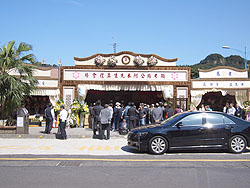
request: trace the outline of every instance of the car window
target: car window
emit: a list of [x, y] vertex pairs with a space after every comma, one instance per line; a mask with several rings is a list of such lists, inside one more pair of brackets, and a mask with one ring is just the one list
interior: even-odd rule
[[235, 124], [233, 121], [228, 118], [224, 116], [224, 123], [227, 124]]
[[183, 126], [191, 126], [202, 125], [202, 113], [198, 113], [200, 114], [192, 114], [185, 117], [178, 122], [182, 122]]
[[179, 116], [183, 115], [183, 113], [177, 113], [179, 114], [174, 114], [176, 115], [172, 116], [169, 118], [161, 122], [161, 125], [167, 124], [166, 123], [171, 121], [175, 119]]
[[220, 114], [206, 113], [206, 123], [208, 124], [215, 125], [220, 124], [224, 124], [224, 118], [223, 118], [224, 116]]

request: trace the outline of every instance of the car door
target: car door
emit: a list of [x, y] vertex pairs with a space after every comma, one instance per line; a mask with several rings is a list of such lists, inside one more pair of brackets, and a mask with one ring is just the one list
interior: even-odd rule
[[204, 138], [206, 141], [206, 145], [212, 145], [223, 146], [231, 132], [231, 127], [234, 123], [233, 121], [226, 117], [222, 114], [210, 113], [206, 113], [205, 124], [203, 125], [204, 127]]
[[183, 118], [175, 123], [172, 127], [167, 130], [167, 134], [169, 138], [170, 142], [170, 146], [173, 147], [193, 146], [198, 146], [202, 144], [202, 140], [204, 132], [202, 130], [202, 125], [204, 121], [204, 113], [194, 113], [196, 114], [191, 114]]

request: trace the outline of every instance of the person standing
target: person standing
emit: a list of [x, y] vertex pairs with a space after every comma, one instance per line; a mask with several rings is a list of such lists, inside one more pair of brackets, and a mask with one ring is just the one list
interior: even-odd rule
[[234, 107], [233, 108], [233, 103], [230, 103], [227, 113], [227, 114], [235, 116], [233, 115], [235, 115], [235, 111], [236, 111]]
[[65, 131], [66, 126], [66, 122], [68, 114], [66, 110], [65, 111], [63, 104], [60, 108], [59, 119], [59, 123], [60, 121], [59, 125], [61, 133], [61, 139], [67, 139], [66, 130]]
[[51, 105], [51, 109], [52, 119], [52, 126], [53, 128], [53, 124], [56, 119], [55, 114], [54, 107], [55, 106]]
[[236, 102], [235, 109], [235, 116], [236, 116], [240, 118], [242, 118], [243, 113], [241, 108]]
[[135, 107], [134, 108], [134, 104], [135, 103], [131, 102], [131, 106], [128, 110], [129, 124], [129, 130], [130, 130], [136, 127], [137, 115], [137, 111]]
[[25, 104], [23, 102], [20, 107], [21, 108], [18, 108], [17, 112], [17, 116], [23, 116], [27, 114], [28, 114], [28, 110], [25, 108]]
[[153, 109], [152, 113], [153, 119], [155, 123], [159, 123], [162, 119], [163, 115], [163, 112], [162, 107], [160, 107], [159, 103], [156, 103], [156, 107], [157, 108]]
[[168, 117], [167, 110], [168, 112], [168, 106], [165, 102], [164, 104], [163, 115], [163, 119], [167, 119]]
[[147, 114], [145, 120], [146, 118], [146, 124], [149, 124], [149, 106], [146, 104], [144, 104], [144, 110], [145, 110]]
[[99, 114], [101, 124], [100, 131], [100, 139], [104, 139], [105, 138], [104, 131], [107, 130], [107, 134], [106, 138], [107, 140], [110, 139], [110, 127], [112, 115], [111, 111], [108, 107], [110, 106], [107, 104], [105, 104], [104, 107], [105, 108], [101, 110], [100, 115]]
[[113, 131], [118, 131], [118, 127], [120, 122], [121, 122], [121, 118], [123, 110], [121, 107], [121, 104], [118, 102], [116, 102], [116, 106], [114, 107], [113, 118], [114, 116], [113, 125]]
[[129, 124], [129, 118], [128, 113], [128, 109], [131, 108], [131, 102], [129, 102], [127, 106], [125, 106], [122, 117], [124, 118], [122, 119], [125, 119], [127, 124]]
[[49, 103], [47, 106], [47, 109], [46, 107], [45, 112], [46, 124], [45, 131], [43, 131], [47, 134], [50, 134], [52, 128], [53, 120], [52, 114], [51, 111], [51, 105], [53, 104]]
[[154, 122], [152, 112], [155, 107], [154, 103], [153, 105], [152, 103], [151, 106], [150, 106], [148, 115], [149, 117], [149, 124], [153, 124]]
[[225, 113], [228, 113], [229, 106], [229, 102], [228, 104], [227, 102], [223, 109], [224, 114]]
[[175, 110], [174, 113], [175, 114], [183, 112], [179, 105], [178, 104]]
[[112, 126], [113, 124], [113, 113], [114, 115], [113, 103], [109, 103], [108, 109], [110, 110], [111, 114], [111, 119], [110, 126], [110, 130], [112, 130], [111, 124]]
[[204, 104], [201, 104], [201, 108], [199, 108], [199, 112], [200, 111], [204, 112], [205, 111], [205, 107]]
[[166, 115], [165, 119], [166, 117], [166, 119], [169, 118], [174, 115], [174, 111], [170, 104], [169, 103]]
[[91, 102], [89, 109], [90, 119], [90, 124], [93, 131], [94, 125], [94, 110], [93, 109], [95, 105], [95, 103], [92, 104]]
[[139, 109], [139, 125], [142, 126], [146, 124], [146, 119], [147, 113], [143, 106], [140, 106]]
[[94, 120], [93, 135], [96, 136], [96, 132], [98, 128], [98, 125], [100, 128], [100, 116], [99, 116], [101, 111], [104, 107], [101, 106], [101, 102], [99, 99], [96, 103], [96, 107], [95, 105], [93, 109]]

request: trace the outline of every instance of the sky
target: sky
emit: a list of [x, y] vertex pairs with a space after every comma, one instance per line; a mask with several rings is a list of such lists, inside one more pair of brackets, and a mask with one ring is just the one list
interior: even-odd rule
[[167, 59], [178, 58], [177, 65], [192, 65], [198, 63], [203, 59], [210, 54], [217, 53], [227, 57], [231, 55], [243, 55], [235, 50], [222, 48], [223, 44], [242, 51], [247, 47], [247, 54], [250, 54], [250, 0], [7, 0], [0, 0], [0, 12], [1, 16], [0, 31], [0, 46], [6, 45], [10, 41], [15, 40], [17, 45], [21, 42], [25, 42], [33, 46], [33, 53], [40, 62], [44, 59], [47, 64], [57, 64], [60, 58], [65, 66], [74, 65], [74, 57], [87, 57], [99, 53], [113, 53], [113, 42], [117, 42], [117, 52], [124, 51], [130, 51], [143, 54], [155, 54]]

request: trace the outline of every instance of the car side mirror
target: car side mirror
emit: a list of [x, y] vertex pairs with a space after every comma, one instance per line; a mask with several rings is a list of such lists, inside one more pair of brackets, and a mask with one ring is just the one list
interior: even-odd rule
[[176, 127], [177, 126], [179, 128], [183, 126], [183, 124], [184, 123], [181, 122], [177, 123]]

